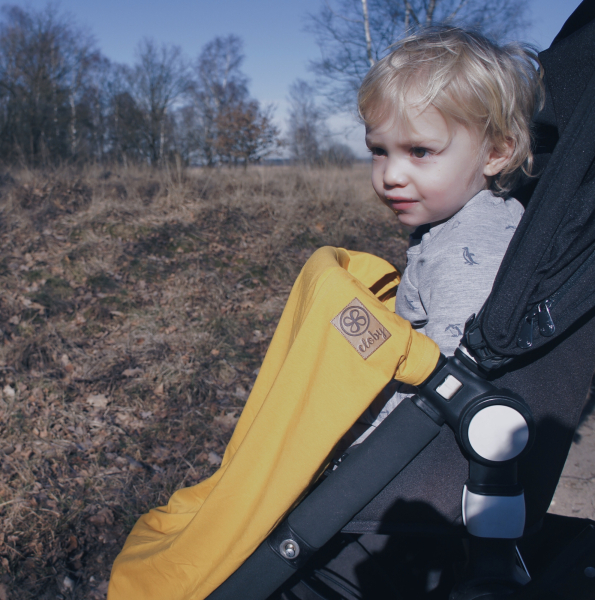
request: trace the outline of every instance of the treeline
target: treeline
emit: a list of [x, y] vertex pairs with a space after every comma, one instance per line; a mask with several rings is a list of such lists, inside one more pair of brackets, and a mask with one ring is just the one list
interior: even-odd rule
[[178, 46], [162, 44], [147, 39], [138, 44], [136, 64], [130, 66], [111, 62], [98, 51], [92, 38], [51, 6], [42, 11], [13, 6], [4, 6], [0, 26], [0, 158], [6, 163], [36, 165], [64, 161], [139, 161], [157, 165], [176, 158], [188, 163], [212, 166], [224, 164], [233, 165], [256, 162], [279, 145], [279, 133], [272, 121], [272, 108], [262, 106], [249, 95], [247, 78], [242, 71], [242, 41], [236, 36], [218, 37], [205, 45], [195, 61], [187, 61]]

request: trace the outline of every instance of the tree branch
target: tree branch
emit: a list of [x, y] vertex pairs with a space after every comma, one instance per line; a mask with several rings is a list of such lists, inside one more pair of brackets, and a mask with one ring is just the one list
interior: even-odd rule
[[455, 18], [458, 12], [467, 4], [469, 0], [461, 0], [458, 5], [452, 12], [448, 17], [447, 20], [451, 20]]
[[426, 25], [431, 25], [433, 21], [433, 17], [436, 6], [436, 0], [430, 0], [429, 5], [427, 9], [426, 16]]
[[406, 14], [411, 17], [414, 21], [416, 25], [420, 26], [420, 22], [414, 10], [413, 9], [409, 0], [405, 0]]

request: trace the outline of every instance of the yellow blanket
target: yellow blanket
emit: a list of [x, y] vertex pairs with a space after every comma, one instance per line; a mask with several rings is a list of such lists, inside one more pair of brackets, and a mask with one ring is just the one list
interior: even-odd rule
[[398, 281], [398, 273], [389, 263], [372, 255], [328, 247], [320, 249], [309, 259], [295, 283], [253, 389], [225, 453], [221, 467], [213, 476], [197, 485], [175, 492], [167, 506], [153, 509], [137, 521], [113, 567], [107, 600], [202, 600], [239, 567], [314, 482], [326, 464], [333, 448], [392, 377], [414, 385], [424, 381], [436, 365], [440, 351], [433, 341], [411, 329], [410, 323], [394, 314], [394, 299], [381, 301]]

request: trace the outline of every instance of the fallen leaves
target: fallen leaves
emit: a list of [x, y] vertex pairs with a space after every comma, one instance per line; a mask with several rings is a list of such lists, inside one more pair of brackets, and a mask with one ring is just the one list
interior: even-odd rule
[[62, 581], [62, 590], [66, 592], [71, 592], [74, 588], [74, 582], [69, 576], [65, 576]]
[[128, 378], [138, 377], [142, 375], [143, 374], [143, 370], [139, 368], [129, 369], [125, 369], [122, 373], [122, 376]]
[[112, 512], [109, 508], [103, 508], [94, 515], [88, 518], [89, 522], [98, 527], [102, 527], [106, 525], [112, 525], [114, 522], [114, 516]]
[[213, 451], [212, 451], [208, 453], [208, 461], [211, 466], [218, 466], [220, 465], [222, 461], [222, 457], [217, 453]]
[[229, 431], [233, 429], [237, 423], [239, 416], [237, 416], [235, 412], [231, 413], [232, 412], [216, 416], [213, 420], [213, 424], [218, 427], [219, 427], [225, 431]]
[[78, 542], [77, 537], [71, 534], [72, 535], [68, 536], [67, 544], [65, 548], [66, 553], [69, 554], [78, 548]]
[[[61, 596], [104, 600], [111, 565], [135, 519], [153, 506], [163, 505], [178, 486], [196, 484], [218, 469], [295, 276], [316, 245], [302, 236], [305, 231], [320, 233], [311, 223], [313, 207], [320, 222], [327, 223], [328, 210], [317, 198], [293, 198], [296, 178], [247, 172], [237, 179], [232, 169], [212, 180], [196, 172], [174, 188], [156, 172], [135, 173], [131, 167], [110, 177], [128, 191], [125, 202], [112, 202], [104, 180], [88, 172], [86, 182], [75, 187], [67, 170], [46, 174], [29, 172], [28, 190], [42, 190], [44, 199], [55, 186], [76, 200], [76, 190], [86, 188], [96, 195], [91, 210], [85, 202], [77, 211], [37, 214], [34, 207], [1, 212], [0, 231], [0, 519], [6, 536], [0, 548], [0, 567], [10, 600]], [[359, 233], [368, 229], [380, 244], [404, 245], [385, 225], [385, 213], [375, 220], [362, 221], [364, 201], [350, 217], [345, 199], [354, 192], [350, 182], [341, 193], [340, 221]], [[137, 185], [160, 185], [154, 204], [138, 202]], [[270, 199], [262, 198], [262, 174], [276, 190]], [[229, 200], [242, 189], [249, 190], [240, 207], [232, 207]], [[0, 210], [13, 191], [4, 184], [0, 198]], [[342, 241], [342, 230], [325, 225], [327, 233], [334, 230]]]
[[88, 404], [94, 408], [99, 409], [105, 409], [107, 406], [109, 401], [107, 397], [103, 394], [90, 394], [86, 400]]

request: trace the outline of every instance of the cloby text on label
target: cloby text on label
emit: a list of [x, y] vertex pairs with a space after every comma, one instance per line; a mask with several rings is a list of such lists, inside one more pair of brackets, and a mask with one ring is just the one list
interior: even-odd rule
[[362, 358], [366, 359], [374, 353], [391, 335], [388, 331], [366, 308], [359, 299], [354, 298], [331, 322], [334, 326], [361, 356]]

